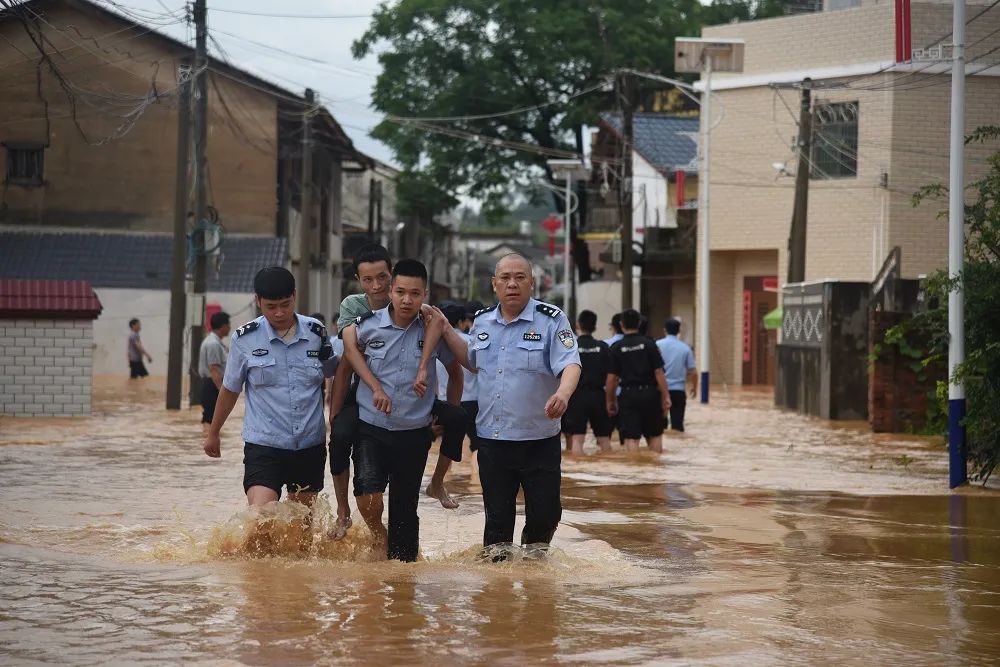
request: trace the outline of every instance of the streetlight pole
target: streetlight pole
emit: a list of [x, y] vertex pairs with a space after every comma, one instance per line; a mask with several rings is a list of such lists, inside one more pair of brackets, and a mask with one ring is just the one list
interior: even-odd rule
[[675, 41], [675, 70], [679, 72], [701, 73], [704, 80], [704, 92], [701, 104], [702, 135], [699, 147], [701, 158], [701, 170], [698, 183], [701, 236], [698, 242], [698, 256], [699, 284], [697, 304], [698, 314], [698, 348], [701, 389], [701, 403], [708, 403], [710, 391], [710, 305], [711, 266], [710, 243], [710, 148], [712, 124], [711, 107], [712, 88], [711, 79], [713, 70], [728, 72], [741, 72], [743, 68], [744, 41], [739, 39], [719, 39], [678, 37]]
[[702, 233], [699, 246], [699, 263], [701, 267], [698, 306], [698, 326], [699, 340], [698, 347], [700, 372], [700, 401], [704, 404], [709, 403], [710, 385], [710, 211], [710, 160], [711, 120], [711, 89], [712, 57], [710, 51], [704, 51], [704, 62], [705, 90], [701, 110], [702, 120], [702, 171], [703, 175], [699, 181], [699, 193], [701, 197]]
[[563, 309], [569, 318], [573, 312], [573, 305], [571, 302], [571, 291], [572, 281], [570, 251], [571, 227], [571, 195], [572, 173], [567, 170], [565, 174], [565, 194], [564, 217], [564, 290]]
[[963, 422], [966, 411], [966, 400], [964, 384], [955, 380], [956, 369], [965, 361], [964, 294], [961, 277], [964, 266], [964, 145], [965, 93], [965, 0], [955, 0], [953, 7], [953, 44], [952, 67], [949, 202], [949, 278], [957, 281], [949, 293], [948, 308], [949, 350], [948, 357], [949, 387], [949, 487], [953, 488], [967, 483], [966, 432]]

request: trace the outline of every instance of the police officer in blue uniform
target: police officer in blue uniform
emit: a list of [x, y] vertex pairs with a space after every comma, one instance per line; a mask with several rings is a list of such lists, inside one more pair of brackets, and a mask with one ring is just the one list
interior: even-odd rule
[[322, 324], [315, 319], [295, 313], [295, 279], [284, 267], [268, 267], [259, 271], [254, 279], [255, 297], [261, 316], [237, 329], [233, 336], [215, 413], [203, 446], [207, 455], [215, 459], [221, 456], [220, 433], [241, 392], [246, 390], [246, 407], [243, 427], [244, 453], [244, 488], [250, 505], [257, 506], [278, 500], [285, 485], [291, 499], [310, 505], [324, 485], [326, 453], [325, 426], [321, 394], [324, 378], [333, 376], [338, 361]]
[[560, 420], [580, 379], [581, 367], [576, 338], [567, 318], [557, 307], [532, 299], [533, 281], [530, 263], [520, 254], [508, 254], [498, 261], [491, 283], [500, 303], [477, 314], [470, 332], [471, 343], [467, 345], [451, 327], [443, 326], [446, 341], [462, 364], [477, 374], [479, 412], [477, 416], [478, 459], [486, 516], [484, 547], [513, 542], [518, 490], [524, 490], [526, 523], [520, 539], [525, 545], [550, 543], [561, 517], [560, 483], [561, 471]]
[[[354, 471], [354, 491], [359, 509], [379, 545], [385, 544], [388, 558], [406, 562], [416, 560], [419, 548], [419, 520], [417, 512], [420, 486], [432, 440], [430, 427], [436, 392], [425, 392], [422, 396], [413, 391], [427, 335], [420, 311], [427, 293], [427, 272], [422, 262], [404, 258], [393, 267], [390, 285], [390, 305], [358, 317], [355, 324], [344, 329], [345, 354], [362, 381], [357, 390], [360, 423], [353, 453]], [[438, 344], [430, 353], [430, 359], [438, 359], [445, 365], [449, 377], [447, 397], [459, 413], [463, 381], [462, 368], [438, 336]], [[388, 530], [382, 525], [383, 495], [388, 487], [389, 496]], [[427, 383], [436, 388], [436, 364], [430, 363]]]

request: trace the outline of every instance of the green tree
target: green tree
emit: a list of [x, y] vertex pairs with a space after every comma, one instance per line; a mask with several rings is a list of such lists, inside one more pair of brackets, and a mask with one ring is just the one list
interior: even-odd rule
[[[455, 136], [428, 131], [427, 125], [388, 120], [377, 125], [372, 135], [388, 144], [404, 168], [419, 168], [443, 190], [453, 194], [461, 187], [470, 196], [484, 200], [487, 209], [502, 206], [501, 197], [512, 185], [527, 186], [554, 151], [583, 152], [583, 125], [595, 123], [599, 111], [615, 107], [610, 93], [600, 88], [616, 68], [627, 66], [671, 75], [675, 35], [696, 33], [701, 5], [697, 0], [596, 0], [589, 2], [546, 0], [404, 0], [379, 7], [367, 32], [353, 45], [356, 58], [376, 51], [382, 68], [373, 92], [373, 106], [390, 117], [461, 118], [432, 124], [463, 135]], [[532, 108], [522, 113], [494, 116], [519, 108]], [[516, 150], [520, 144], [543, 150]]]
[[[960, 282], [964, 292], [965, 309], [966, 361], [956, 370], [956, 378], [965, 384], [967, 399], [967, 443], [973, 478], [986, 481], [1000, 463], [1000, 150], [989, 156], [987, 173], [968, 187], [977, 193], [975, 201], [965, 207], [966, 242], [964, 267], [960, 276], [952, 281], [944, 269], [929, 276], [925, 284], [930, 308], [887, 332], [886, 342], [896, 344], [919, 340], [929, 341], [923, 363], [946, 363], [948, 352], [948, 295]], [[948, 190], [943, 184], [923, 187], [914, 197], [914, 206], [928, 200], [947, 200]], [[1000, 126], [980, 127], [966, 139], [966, 143], [983, 143], [1000, 140]], [[947, 391], [941, 388], [935, 426], [943, 434], [947, 429]]]

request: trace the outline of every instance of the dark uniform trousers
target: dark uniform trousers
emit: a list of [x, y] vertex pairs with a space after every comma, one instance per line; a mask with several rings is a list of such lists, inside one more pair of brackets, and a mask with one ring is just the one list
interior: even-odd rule
[[669, 394], [671, 401], [671, 406], [669, 410], [669, 418], [670, 428], [675, 431], [684, 432], [684, 419], [686, 407], [687, 393], [683, 390], [670, 390]]
[[502, 543], [513, 543], [517, 495], [520, 488], [524, 490], [526, 523], [521, 536], [521, 544], [550, 543], [560, 520], [562, 512], [560, 496], [561, 464], [561, 447], [559, 435], [548, 438], [526, 441], [506, 441], [478, 438], [478, 462], [486, 516], [484, 536], [484, 546]]
[[[358, 429], [360, 421], [356, 393], [356, 387], [352, 387], [345, 400], [343, 408], [335, 417], [331, 428], [330, 449], [330, 473], [335, 477], [348, 469], [350, 464], [352, 448], [358, 439]], [[441, 453], [454, 462], [462, 461], [463, 443], [467, 428], [468, 415], [463, 408], [440, 400], [435, 400], [432, 412], [444, 429], [442, 436]]]
[[419, 519], [417, 511], [421, 484], [431, 443], [432, 436], [429, 428], [401, 431], [391, 431], [362, 422], [359, 427], [358, 442], [353, 452], [355, 467], [355, 495], [384, 492], [388, 485], [388, 518], [387, 555], [389, 559], [411, 562], [416, 560], [419, 549]]

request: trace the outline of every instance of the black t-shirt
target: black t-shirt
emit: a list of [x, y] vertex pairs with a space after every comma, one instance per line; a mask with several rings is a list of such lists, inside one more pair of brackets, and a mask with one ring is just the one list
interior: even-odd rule
[[594, 339], [592, 335], [580, 335], [577, 340], [577, 344], [582, 366], [582, 370], [578, 388], [583, 389], [603, 389], [605, 384], [610, 365], [610, 348], [605, 342]]
[[622, 388], [639, 385], [656, 385], [655, 369], [664, 368], [664, 362], [658, 348], [652, 339], [636, 334], [627, 334], [623, 338], [610, 347], [610, 359], [611, 363], [609, 372], [619, 376]]

